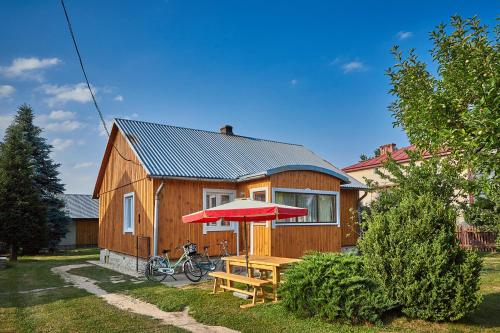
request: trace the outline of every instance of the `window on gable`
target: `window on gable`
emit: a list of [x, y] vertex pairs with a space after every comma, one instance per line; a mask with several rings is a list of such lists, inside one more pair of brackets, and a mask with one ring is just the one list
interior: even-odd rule
[[128, 193], [124, 195], [123, 204], [124, 209], [123, 212], [123, 228], [124, 232], [129, 232], [133, 233], [134, 231], [134, 193], [132, 192], [133, 193]]

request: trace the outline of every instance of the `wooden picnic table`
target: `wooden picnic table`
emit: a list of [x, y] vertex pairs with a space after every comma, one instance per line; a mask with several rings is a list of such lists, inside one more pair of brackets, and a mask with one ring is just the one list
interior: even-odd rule
[[[289, 265], [300, 261], [300, 259], [287, 258], [281, 257], [263, 256], [249, 255], [249, 271], [250, 277], [254, 277], [254, 270], [258, 269], [261, 273], [261, 277], [272, 282], [273, 288], [273, 297], [276, 302], [277, 300], [277, 289], [280, 282], [280, 275], [282, 270], [286, 269]], [[239, 256], [230, 256], [221, 258], [226, 262], [226, 269], [227, 273], [232, 273], [232, 269], [234, 266], [241, 267], [246, 267], [246, 260], [244, 255]], [[228, 287], [231, 287], [231, 282], [228, 280]], [[270, 279], [267, 273], [271, 273], [272, 275]]]

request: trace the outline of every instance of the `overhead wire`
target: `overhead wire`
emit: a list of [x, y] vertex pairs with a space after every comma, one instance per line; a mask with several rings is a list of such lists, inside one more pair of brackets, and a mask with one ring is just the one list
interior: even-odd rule
[[[110, 133], [108, 129], [102, 112], [97, 102], [96, 98], [89, 81], [78, 45], [76, 39], [69, 16], [68, 12], [64, 3], [64, 0], [60, 0], [65, 16], [67, 24], [79, 62], [86, 84], [91, 96], [93, 103], [98, 114], [103, 127], [109, 139]], [[122, 154], [116, 146], [112, 142], [112, 146], [119, 156], [125, 161], [133, 163], [137, 165], [142, 165], [138, 163]]]

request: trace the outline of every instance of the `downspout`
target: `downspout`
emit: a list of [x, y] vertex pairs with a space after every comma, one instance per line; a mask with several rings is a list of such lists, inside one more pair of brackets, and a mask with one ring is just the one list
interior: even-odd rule
[[154, 218], [153, 239], [153, 255], [157, 257], [158, 239], [158, 229], [159, 209], [159, 195], [164, 186], [164, 182], [162, 182], [158, 188], [155, 193], [155, 205]]

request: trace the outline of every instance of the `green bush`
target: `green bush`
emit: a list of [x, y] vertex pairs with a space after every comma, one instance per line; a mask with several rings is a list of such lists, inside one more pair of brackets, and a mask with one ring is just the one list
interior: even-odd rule
[[476, 253], [461, 249], [455, 234], [458, 208], [453, 199], [453, 188], [450, 184], [455, 173], [442, 164], [435, 161], [427, 161], [418, 166], [414, 163], [407, 168], [390, 164], [386, 166], [395, 178], [397, 186], [381, 194], [379, 202], [373, 204], [370, 214], [366, 216], [367, 230], [358, 244], [364, 259], [366, 272], [382, 287], [388, 298], [394, 301], [401, 309], [403, 313], [411, 317], [434, 321], [457, 320], [476, 309], [482, 299], [479, 293], [479, 276], [482, 264]]
[[284, 281], [281, 285], [280, 290], [283, 305], [289, 310], [301, 317], [311, 317], [316, 316], [329, 321], [339, 321], [356, 323], [367, 322], [380, 322], [380, 317], [390, 306], [383, 294], [371, 279], [365, 278], [362, 259], [353, 255], [344, 255], [336, 253], [312, 253], [305, 256], [303, 260], [286, 271]]

